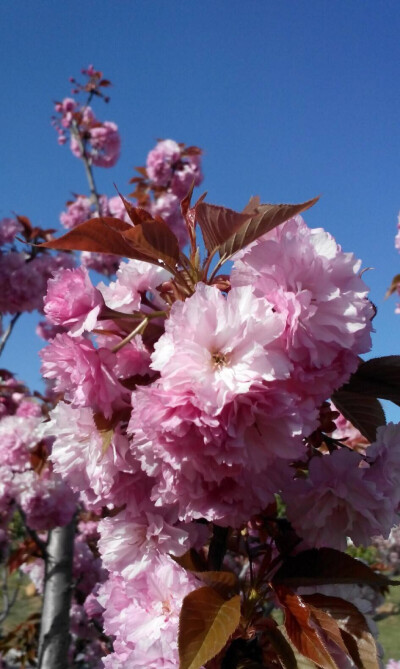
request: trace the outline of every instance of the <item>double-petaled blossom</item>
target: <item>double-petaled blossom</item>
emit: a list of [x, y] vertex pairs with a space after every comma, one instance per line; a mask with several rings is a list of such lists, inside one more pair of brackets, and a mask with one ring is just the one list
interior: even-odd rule
[[379, 462], [368, 465], [358, 453], [344, 448], [327, 455], [314, 456], [310, 462], [308, 477], [291, 480], [283, 490], [283, 498], [287, 506], [288, 517], [298, 534], [305, 539], [309, 545], [317, 547], [327, 546], [344, 550], [346, 546], [346, 537], [350, 537], [356, 545], [368, 545], [372, 536], [381, 534], [387, 536], [396, 519], [394, 504], [396, 494], [393, 488], [393, 479], [396, 478], [398, 487], [400, 480], [399, 473], [394, 474], [389, 486], [381, 485]]
[[100, 587], [99, 602], [104, 608], [103, 616], [105, 632], [115, 637], [114, 652], [105, 663], [105, 667], [113, 667], [159, 669], [163, 667], [177, 667], [179, 662], [177, 643], [179, 615], [183, 598], [198, 586], [197, 580], [165, 554], [154, 557], [151, 564], [130, 579], [125, 579], [117, 573], [112, 572], [105, 584]]
[[367, 288], [359, 274], [361, 262], [350, 253], [344, 253], [331, 236], [322, 229], [309, 229], [300, 217], [295, 217], [262, 237], [237, 255], [232, 274], [232, 286], [252, 285], [257, 295], [265, 297], [285, 320], [285, 331], [282, 343], [289, 358], [293, 362], [292, 383], [305, 395], [314, 396], [316, 402], [321, 402], [343, 383], [357, 367], [359, 354], [369, 351], [373, 307], [367, 299]]
[[59, 334], [41, 352], [42, 362], [42, 373], [44, 378], [54, 381], [54, 390], [64, 394], [65, 399], [80, 407], [92, 407], [95, 412], [99, 411], [109, 418], [114, 410], [122, 407], [124, 390], [113, 372], [113, 367], [116, 362], [114, 353], [106, 348], [96, 349], [91, 341], [81, 336], [72, 338], [67, 334]]
[[92, 285], [88, 272], [85, 268], [80, 267], [72, 270], [62, 270], [53, 278], [49, 280], [47, 292], [44, 302], [44, 311], [48, 320], [55, 325], [61, 325], [68, 329], [69, 333], [73, 336], [79, 336], [85, 331], [90, 331], [94, 329], [101, 309], [104, 303], [101, 293]]

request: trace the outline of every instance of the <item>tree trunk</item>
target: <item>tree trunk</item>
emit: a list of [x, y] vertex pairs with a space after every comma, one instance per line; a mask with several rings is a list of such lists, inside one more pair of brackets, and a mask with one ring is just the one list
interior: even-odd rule
[[39, 642], [38, 665], [39, 669], [68, 669], [68, 651], [70, 639], [69, 628], [69, 619], [72, 585], [72, 567], [74, 546], [75, 524], [75, 519], [65, 526], [53, 529], [49, 534], [47, 549], [42, 616]]

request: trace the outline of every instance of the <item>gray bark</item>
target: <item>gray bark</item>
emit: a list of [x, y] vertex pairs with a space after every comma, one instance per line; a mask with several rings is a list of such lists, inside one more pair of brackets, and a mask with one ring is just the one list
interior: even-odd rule
[[47, 553], [43, 602], [39, 643], [38, 664], [39, 669], [68, 669], [68, 650], [70, 641], [69, 626], [69, 617], [72, 587], [72, 569], [75, 527], [75, 519], [65, 526], [53, 529], [50, 534], [47, 546]]

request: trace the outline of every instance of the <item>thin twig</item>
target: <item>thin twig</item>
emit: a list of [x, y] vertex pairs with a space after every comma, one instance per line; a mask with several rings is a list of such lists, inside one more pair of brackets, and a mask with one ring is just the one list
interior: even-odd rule
[[79, 146], [80, 151], [82, 155], [81, 157], [84, 164], [86, 175], [88, 182], [93, 204], [98, 215], [100, 216], [101, 213], [99, 197], [95, 183], [92, 167], [91, 163], [87, 154], [85, 145], [80, 134], [78, 125], [77, 125], [76, 121], [72, 121], [72, 133], [76, 140]]
[[143, 332], [149, 322], [149, 318], [144, 318], [144, 320], [119, 343], [111, 349], [113, 353], [117, 352], [124, 346], [132, 340], [134, 336]]
[[16, 323], [21, 315], [21, 313], [19, 312], [15, 314], [14, 315], [9, 322], [8, 326], [2, 336], [0, 342], [0, 355], [1, 355], [6, 344], [6, 343], [10, 336]]

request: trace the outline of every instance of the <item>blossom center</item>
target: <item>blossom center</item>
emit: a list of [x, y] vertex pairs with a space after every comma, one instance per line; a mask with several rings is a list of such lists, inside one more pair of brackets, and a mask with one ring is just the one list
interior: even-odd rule
[[228, 365], [229, 361], [228, 357], [225, 353], [219, 352], [215, 352], [211, 354], [211, 356], [214, 366], [215, 367], [219, 369]]

